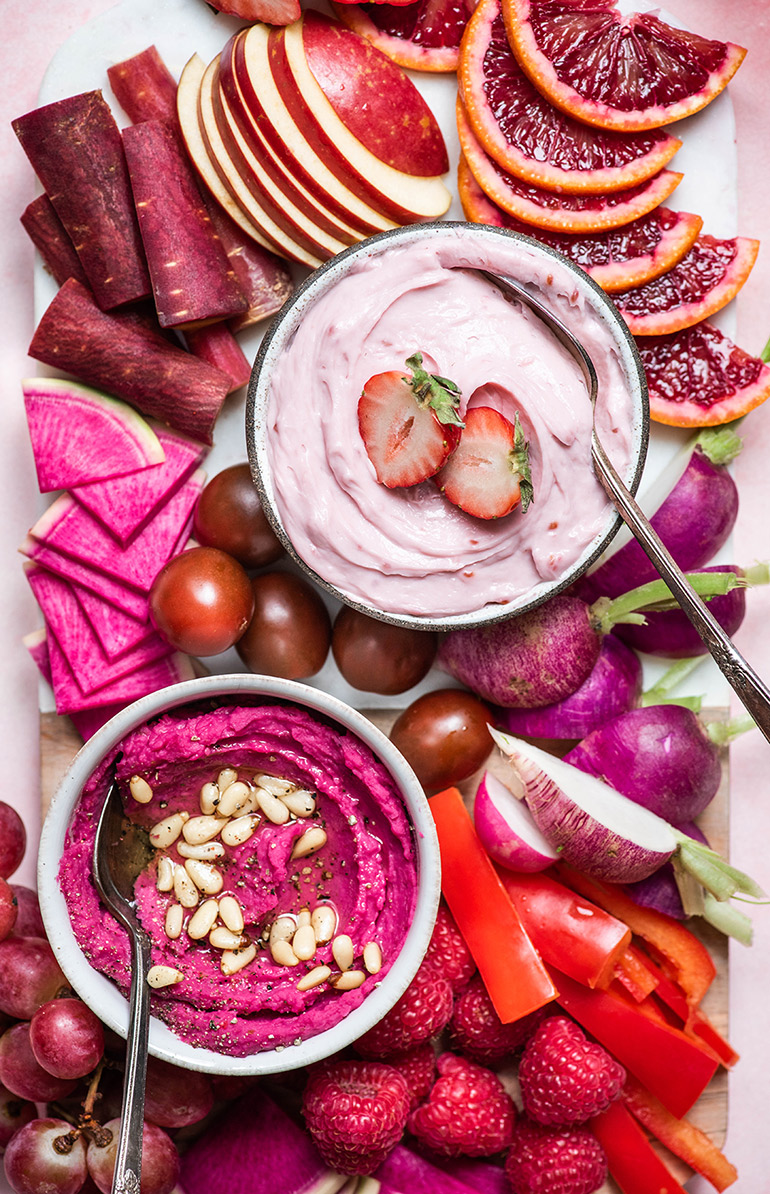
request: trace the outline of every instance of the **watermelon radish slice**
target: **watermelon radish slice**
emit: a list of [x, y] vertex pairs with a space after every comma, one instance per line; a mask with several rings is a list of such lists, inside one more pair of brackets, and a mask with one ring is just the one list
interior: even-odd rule
[[[69, 717], [85, 742], [113, 716], [123, 708], [127, 702], [117, 703], [74, 712]], [[46, 629], [42, 628], [23, 637], [22, 641], [36, 665], [43, 679], [50, 685], [52, 679]]]
[[132, 616], [90, 590], [74, 582], [69, 582], [72, 591], [85, 616], [90, 623], [105, 652], [110, 659], [117, 659], [140, 644], [154, 633], [152, 626], [146, 618], [142, 620]]
[[190, 519], [196, 502], [205, 481], [205, 474], [199, 469], [165, 504], [143, 531], [134, 538], [128, 547], [122, 549], [111, 534], [83, 507], [69, 494], [63, 494], [51, 505], [30, 531], [31, 537], [51, 548], [134, 588], [141, 593], [148, 593], [154, 578], [173, 553], [179, 539]]
[[146, 595], [80, 561], [75, 560], [28, 535], [20, 546], [20, 552], [61, 577], [79, 585], [141, 622], [148, 620], [148, 601]]
[[129, 673], [171, 653], [171, 647], [158, 636], [154, 635], [116, 660], [109, 658], [67, 582], [29, 561], [24, 567], [27, 579], [44, 616], [48, 628], [55, 637], [82, 691], [87, 694]]
[[154, 430], [165, 453], [165, 461], [160, 465], [118, 478], [70, 487], [71, 492], [78, 502], [91, 512], [116, 538], [124, 548], [133, 536], [143, 529], [164, 504], [191, 475], [200, 464], [208, 451], [207, 447], [177, 432], [158, 426]]
[[22, 637], [22, 642], [36, 665], [43, 679], [50, 685], [52, 680], [46, 628], [42, 627]]
[[40, 491], [44, 493], [136, 472], [164, 462], [164, 451], [155, 433], [142, 416], [124, 402], [72, 381], [55, 378], [33, 378], [22, 381], [25, 407]]

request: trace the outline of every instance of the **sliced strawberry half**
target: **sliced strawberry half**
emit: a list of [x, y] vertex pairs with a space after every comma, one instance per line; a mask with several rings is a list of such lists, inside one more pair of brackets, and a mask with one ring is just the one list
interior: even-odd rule
[[513, 423], [495, 409], [487, 407], [476, 407], [467, 411], [464, 428], [458, 447], [437, 476], [436, 481], [449, 501], [474, 517], [489, 519], [505, 516], [520, 504], [525, 513], [533, 497], [528, 448], [517, 414]]
[[394, 370], [375, 375], [366, 382], [358, 406], [359, 427], [367, 453], [375, 469], [378, 481], [389, 488], [411, 486], [432, 477], [439, 470], [456, 447], [464, 425], [459, 414], [460, 390], [451, 380], [424, 371], [422, 354], [418, 350], [405, 363], [412, 373], [408, 376]]

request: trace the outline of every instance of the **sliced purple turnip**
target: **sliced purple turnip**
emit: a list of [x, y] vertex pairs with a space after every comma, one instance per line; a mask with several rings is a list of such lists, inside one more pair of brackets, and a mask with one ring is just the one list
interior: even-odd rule
[[[467, 1184], [400, 1143], [390, 1153], [384, 1162], [378, 1167], [373, 1176], [379, 1187], [372, 1187], [372, 1194], [379, 1188], [380, 1194], [472, 1194]], [[369, 1187], [364, 1184], [361, 1194], [368, 1194]], [[365, 1182], [373, 1179], [364, 1179]]]
[[25, 408], [40, 491], [45, 493], [133, 473], [162, 463], [165, 457], [164, 450], [156, 434], [143, 417], [124, 402], [72, 381], [56, 378], [33, 378], [22, 381]]
[[762, 899], [762, 891], [751, 878], [731, 866], [717, 854], [594, 777], [524, 741], [491, 729], [490, 734], [512, 764], [511, 785], [514, 794], [525, 800], [539, 828], [560, 857], [588, 875], [609, 882], [628, 883], [647, 877], [668, 860], [675, 860], [678, 872], [686, 872], [720, 900], [727, 900], [738, 891]]
[[[724, 544], [733, 528], [738, 513], [738, 490], [727, 467], [742, 449], [742, 441], [730, 426], [704, 429], [683, 451], [662, 474], [642, 505], [659, 537], [683, 570], [695, 570], [703, 568]], [[610, 554], [578, 582], [573, 591], [590, 603], [600, 596], [613, 597], [656, 578], [657, 573], [643, 549], [625, 528], [621, 528], [610, 548]]]
[[42, 193], [29, 204], [20, 217], [21, 223], [41, 257], [44, 265], [54, 278], [58, 285], [62, 285], [68, 278], [73, 277], [84, 285], [89, 284], [73, 244], [46, 193]]
[[112, 92], [131, 122], [136, 124], [146, 120], [176, 120], [176, 81], [162, 59], [154, 44], [139, 53], [107, 68], [107, 73]]
[[533, 872], [543, 870], [558, 860], [559, 856], [539, 829], [526, 805], [519, 799], [495, 776], [486, 770], [475, 794], [473, 815], [476, 831], [489, 856], [501, 865], [514, 871]]
[[499, 707], [493, 709], [494, 721], [503, 729], [515, 735], [551, 739], [580, 739], [613, 718], [635, 706], [640, 696], [642, 683], [642, 666], [637, 656], [613, 635], [606, 635], [601, 642], [600, 651], [593, 669], [580, 687], [561, 701], [535, 709], [518, 709]]

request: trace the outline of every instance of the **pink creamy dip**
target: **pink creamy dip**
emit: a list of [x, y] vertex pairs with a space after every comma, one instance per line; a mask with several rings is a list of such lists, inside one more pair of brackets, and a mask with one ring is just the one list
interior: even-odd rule
[[[447, 227], [445, 234], [412, 239], [356, 261], [351, 271], [309, 306], [272, 372], [267, 409], [267, 449], [277, 510], [297, 553], [325, 582], [384, 611], [411, 615], [452, 616], [511, 601], [561, 577], [608, 526], [609, 504], [590, 466], [591, 409], [584, 381], [575, 362], [536, 316], [509, 302], [483, 278], [450, 267], [472, 265], [534, 283], [588, 350], [599, 374], [599, 431], [609, 455], [623, 474], [631, 455], [633, 404], [623, 366], [610, 330], [580, 292], [573, 272], [519, 242]], [[430, 481], [408, 489], [388, 489], [378, 483], [358, 429], [357, 403], [365, 381], [378, 372], [404, 368], [407, 356], [420, 349], [427, 369], [456, 381], [462, 392], [462, 410], [478, 405], [494, 406], [512, 421], [517, 411], [530, 446], [534, 499], [528, 511], [488, 521], [466, 515], [450, 504]]]
[[[176, 893], [158, 890], [158, 859], [165, 852], [178, 867], [185, 864], [177, 849], [184, 839], [157, 853], [136, 884], [138, 915], [152, 942], [151, 964], [174, 967], [184, 975], [180, 983], [153, 992], [153, 1012], [189, 1044], [236, 1057], [295, 1043], [330, 1028], [358, 1006], [395, 963], [416, 910], [417, 866], [411, 822], [390, 773], [358, 736], [295, 706], [275, 703], [254, 705], [186, 706], [160, 716], [126, 735], [87, 783], [70, 826], [58, 876], [76, 938], [89, 961], [127, 993], [130, 985], [130, 952], [127, 934], [100, 903], [91, 878], [94, 833], [116, 754], [123, 752], [116, 771], [129, 817], [147, 829], [181, 809], [198, 816], [200, 787], [230, 766], [246, 779], [259, 772], [281, 777], [317, 794], [314, 816], [275, 824], [263, 817], [248, 842], [229, 848], [215, 864], [225, 878], [217, 898], [232, 894], [243, 909], [246, 935], [258, 945], [256, 959], [233, 975], [222, 973], [220, 952], [205, 940], [193, 940], [185, 929], [195, 909], [184, 909], [185, 926], [176, 940], [165, 933], [166, 912]], [[382, 950], [382, 967], [355, 990], [337, 991], [327, 982], [304, 992], [296, 987], [303, 974], [324, 963], [339, 975], [330, 944], [318, 945], [314, 958], [293, 967], [277, 965], [261, 935], [279, 915], [314, 909], [320, 903], [331, 904], [337, 913], [337, 933], [351, 936], [356, 968], [361, 966], [363, 946], [375, 940]], [[311, 857], [291, 859], [293, 844], [311, 825], [325, 828], [327, 844]], [[128, 792], [131, 776], [142, 775], [154, 790], [150, 803], [138, 804]]]

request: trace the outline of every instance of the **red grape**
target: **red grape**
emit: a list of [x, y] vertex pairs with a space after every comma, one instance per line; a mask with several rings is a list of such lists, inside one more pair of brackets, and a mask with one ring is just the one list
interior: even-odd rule
[[0, 1155], [14, 1134], [27, 1123], [36, 1118], [37, 1112], [34, 1103], [28, 1100], [24, 1100], [13, 1094], [4, 1087], [0, 1086]]
[[18, 913], [12, 935], [16, 937], [38, 937], [42, 938], [46, 936], [39, 905], [37, 893], [24, 885], [12, 883], [10, 887], [16, 900]]
[[211, 1080], [203, 1073], [180, 1068], [150, 1056], [148, 1063], [145, 1102], [145, 1118], [162, 1127], [176, 1128], [199, 1122], [208, 1114], [213, 1105], [214, 1098]]
[[62, 1119], [34, 1119], [22, 1128], [9, 1143], [4, 1160], [6, 1176], [16, 1194], [78, 1194], [87, 1178], [86, 1146], [82, 1137], [74, 1132], [71, 1125]]
[[246, 629], [254, 609], [254, 601], [248, 576], [241, 564], [231, 556], [215, 548], [194, 547], [172, 558], [156, 576], [150, 591], [149, 604], [151, 621], [162, 637], [179, 650], [192, 655], [207, 656], [221, 653], [236, 643]]
[[29, 1038], [30, 1028], [29, 1023], [18, 1023], [7, 1029], [0, 1039], [0, 1082], [11, 1092], [21, 1098], [36, 1102], [46, 1102], [66, 1097], [75, 1087], [75, 1082], [54, 1077], [39, 1065], [32, 1051]]
[[41, 938], [24, 938], [10, 937], [0, 943], [0, 1011], [18, 1019], [30, 1020], [40, 1006], [52, 999], [67, 982], [47, 941]]
[[248, 464], [244, 463], [226, 468], [211, 479], [200, 494], [194, 516], [194, 536], [201, 545], [219, 548], [235, 558], [246, 568], [254, 569], [263, 567], [277, 560], [285, 552], [265, 516]]
[[47, 1002], [36, 1011], [30, 1023], [30, 1042], [34, 1055], [41, 1066], [57, 1078], [74, 1079], [83, 1077], [95, 1068], [104, 1053], [104, 1034], [101, 1022], [92, 1010], [78, 998], [62, 998]]
[[18, 906], [12, 888], [4, 878], [0, 877], [0, 941], [4, 940], [14, 929], [18, 914]]
[[[143, 1127], [141, 1194], [170, 1194], [179, 1179], [180, 1167], [179, 1155], [171, 1139], [162, 1129], [146, 1121]], [[89, 1144], [87, 1154], [88, 1171], [102, 1194], [110, 1194], [119, 1137], [120, 1119], [114, 1119], [103, 1125], [103, 1129], [112, 1133], [110, 1144], [99, 1146], [93, 1139]]]
[[26, 832], [22, 819], [14, 807], [0, 800], [0, 877], [7, 879], [11, 876], [21, 863], [26, 849]]

